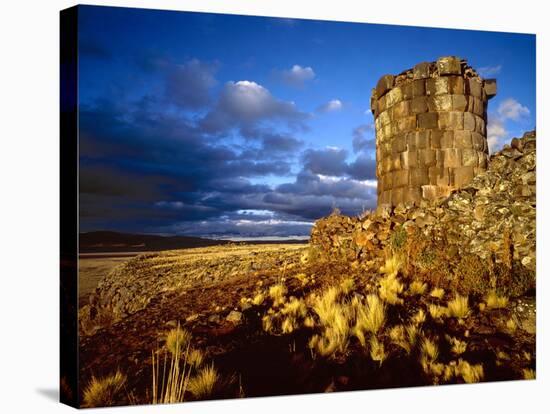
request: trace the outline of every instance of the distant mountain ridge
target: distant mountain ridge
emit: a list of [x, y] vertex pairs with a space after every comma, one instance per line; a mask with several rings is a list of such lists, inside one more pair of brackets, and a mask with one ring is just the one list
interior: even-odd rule
[[156, 251], [197, 247], [203, 247], [226, 244], [230, 241], [222, 240], [216, 240], [197, 237], [181, 236], [165, 236], [142, 234], [123, 233], [111, 231], [95, 231], [91, 232], [80, 233], [79, 237], [80, 245], [79, 253], [112, 252], [145, 251]]

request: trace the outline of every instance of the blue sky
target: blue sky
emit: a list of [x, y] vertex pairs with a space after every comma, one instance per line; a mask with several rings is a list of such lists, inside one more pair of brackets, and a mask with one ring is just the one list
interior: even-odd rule
[[489, 142], [493, 150], [500, 148], [509, 139], [535, 127], [535, 35], [227, 15], [81, 6], [79, 14], [79, 71], [81, 198], [81, 231], [109, 230], [218, 237], [303, 236], [309, 234], [312, 221], [337, 207], [351, 215], [376, 206], [372, 116], [368, 110], [371, 89], [385, 73], [396, 74], [422, 61], [433, 61], [440, 56], [455, 55], [464, 58], [485, 77], [498, 79], [498, 95], [489, 103]]

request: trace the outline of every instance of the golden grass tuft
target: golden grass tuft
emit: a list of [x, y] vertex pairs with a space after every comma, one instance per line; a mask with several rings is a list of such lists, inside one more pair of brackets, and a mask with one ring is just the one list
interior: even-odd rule
[[495, 291], [491, 291], [485, 295], [484, 299], [486, 306], [487, 309], [494, 309], [505, 308], [508, 304], [508, 298], [504, 296], [499, 296]]
[[252, 300], [252, 304], [257, 306], [261, 305], [264, 301], [265, 300], [265, 296], [264, 294], [260, 292], [261, 293], [256, 294]]
[[412, 317], [412, 323], [416, 325], [420, 325], [424, 323], [426, 319], [426, 315], [423, 309], [419, 309], [417, 313]]
[[517, 325], [513, 319], [511, 318], [506, 322], [506, 326], [505, 324], [507, 330], [513, 333], [514, 332], [516, 331], [517, 327]]
[[409, 325], [406, 327], [402, 325], [396, 325], [389, 331], [389, 335], [392, 342], [400, 347], [405, 350], [406, 354], [410, 354], [415, 344], [418, 331], [416, 325]]
[[483, 365], [481, 364], [472, 365], [465, 361], [459, 358], [458, 364], [455, 369], [455, 376], [461, 376], [466, 383], [473, 383], [480, 382], [483, 378], [484, 374]]
[[356, 320], [353, 330], [354, 334], [363, 346], [366, 346], [365, 333], [377, 334], [385, 323], [386, 312], [386, 308], [384, 304], [376, 294], [369, 294], [366, 299], [366, 306], [360, 301], [355, 298], [352, 301], [352, 308], [354, 308]]
[[402, 260], [397, 256], [399, 255], [393, 255], [393, 256], [387, 259], [386, 260], [384, 265], [380, 268], [380, 272], [381, 272], [387, 275], [397, 275], [402, 266]]
[[121, 394], [126, 382], [126, 377], [120, 371], [116, 371], [116, 373], [102, 378], [93, 377], [84, 390], [83, 397], [85, 407], [98, 407], [111, 406], [117, 402], [120, 398]]
[[168, 332], [166, 339], [166, 346], [169, 351], [174, 355], [187, 347], [191, 340], [191, 335], [189, 331], [183, 329], [179, 327], [173, 329]]
[[347, 295], [352, 292], [355, 287], [355, 281], [352, 277], [348, 277], [344, 279], [343, 279], [341, 283], [340, 284], [340, 288], [343, 293], [343, 294]]
[[528, 380], [535, 380], [536, 378], [536, 372], [532, 369], [522, 369], [523, 379]]
[[428, 309], [428, 310], [430, 314], [433, 319], [439, 319], [444, 317], [448, 315], [448, 309], [445, 307], [439, 305], [433, 304], [429, 304]]
[[438, 299], [442, 299], [444, 297], [445, 293], [444, 289], [436, 287], [430, 292], [430, 296]]
[[273, 302], [274, 306], [278, 306], [284, 303], [285, 299], [285, 295], [287, 294], [287, 289], [285, 285], [281, 283], [273, 285], [269, 288], [269, 295]]
[[387, 355], [385, 352], [384, 346], [383, 342], [379, 341], [376, 337], [377, 336], [372, 336], [369, 342], [370, 348], [370, 355], [373, 361], [377, 361], [381, 365], [384, 361], [386, 359]]
[[404, 287], [397, 277], [397, 273], [391, 273], [380, 279], [379, 284], [379, 295], [381, 299], [390, 304], [394, 305], [403, 303], [403, 299], [399, 298], [398, 294], [402, 293]]
[[414, 280], [409, 286], [409, 293], [412, 295], [422, 295], [426, 292], [427, 286], [427, 284], [423, 282]]
[[439, 350], [437, 345], [436, 342], [426, 337], [423, 340], [422, 344], [421, 349], [422, 356], [426, 356], [427, 360], [432, 362], [436, 360], [438, 360], [437, 359], [439, 355]]
[[219, 379], [219, 376], [212, 363], [211, 365], [203, 368], [194, 376], [189, 380], [188, 389], [193, 395], [197, 399], [202, 399], [211, 396]]
[[454, 299], [448, 302], [447, 307], [447, 312], [450, 317], [455, 317], [461, 319], [467, 317], [469, 313], [468, 298], [467, 296], [462, 296], [457, 294]]
[[447, 340], [451, 346], [451, 352], [455, 355], [459, 355], [463, 354], [466, 350], [467, 348], [467, 344], [465, 341], [461, 341], [460, 339], [447, 335], [446, 336]]
[[191, 349], [189, 353], [187, 358], [187, 362], [192, 366], [196, 368], [200, 367], [204, 361], [204, 355], [202, 351], [198, 349]]

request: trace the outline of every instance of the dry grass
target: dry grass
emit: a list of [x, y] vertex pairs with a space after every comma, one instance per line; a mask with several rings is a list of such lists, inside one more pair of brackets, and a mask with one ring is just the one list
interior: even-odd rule
[[381, 365], [387, 357], [387, 354], [385, 353], [384, 344], [375, 337], [377, 336], [372, 336], [369, 342], [370, 348], [370, 355], [373, 361], [379, 362], [380, 364]]
[[508, 304], [508, 298], [504, 296], [500, 296], [494, 291], [492, 291], [486, 294], [484, 299], [486, 306], [487, 309], [494, 309], [505, 308]]
[[121, 372], [117, 371], [116, 373], [102, 378], [93, 377], [84, 390], [83, 397], [85, 407], [98, 407], [111, 406], [119, 400], [127, 378]]
[[530, 369], [522, 369], [523, 379], [530, 380], [535, 380], [536, 378], [536, 373], [534, 370]]
[[447, 312], [450, 317], [455, 317], [461, 319], [467, 317], [469, 313], [468, 299], [467, 295], [466, 297], [457, 294], [454, 299], [448, 302], [447, 307]]
[[260, 292], [261, 293], [256, 294], [252, 300], [252, 304], [257, 306], [261, 305], [264, 301], [265, 300], [265, 296], [264, 294]]
[[[183, 402], [188, 385], [191, 372], [191, 365], [187, 363], [187, 358], [189, 354], [189, 345], [183, 354], [180, 347], [175, 353], [170, 353], [171, 357], [169, 363], [167, 354], [165, 352], [162, 367], [161, 366], [160, 358], [155, 356], [155, 352], [152, 352], [152, 404], [159, 404]], [[182, 356], [183, 358], [183, 367], [182, 364]]]
[[394, 305], [403, 303], [403, 299], [399, 298], [398, 294], [402, 293], [404, 287], [402, 283], [398, 279], [396, 274], [390, 273], [392, 274], [387, 274], [384, 278], [380, 279], [379, 286], [379, 294], [382, 299], [388, 303]]
[[392, 328], [389, 332], [390, 339], [393, 343], [404, 349], [407, 354], [410, 354], [412, 350], [415, 345], [418, 332], [418, 328], [414, 325], [402, 326], [404, 325], [397, 325]]
[[413, 316], [411, 320], [413, 324], [418, 325], [420, 325], [424, 323], [426, 319], [426, 315], [423, 309], [419, 309], [415, 315]]
[[433, 319], [439, 319], [448, 316], [448, 309], [445, 307], [439, 305], [433, 304], [428, 305], [428, 310], [430, 314]]
[[287, 289], [285, 285], [281, 283], [273, 285], [269, 289], [269, 295], [273, 302], [273, 306], [278, 306], [284, 303], [285, 301], [285, 296], [287, 293]]
[[352, 278], [347, 277], [340, 284], [340, 288], [342, 292], [346, 295], [353, 291], [355, 287], [355, 280]]
[[189, 380], [188, 389], [193, 395], [197, 399], [202, 399], [211, 396], [219, 379], [219, 376], [213, 364], [203, 368], [194, 376]]
[[419, 281], [414, 281], [410, 284], [409, 289], [409, 293], [412, 295], [422, 295], [426, 292], [427, 286], [427, 284], [423, 282]]
[[169, 351], [173, 354], [180, 353], [182, 349], [185, 349], [191, 341], [191, 335], [188, 330], [183, 329], [178, 326], [178, 327], [171, 330], [168, 334], [166, 338], [166, 346]]
[[461, 341], [460, 339], [446, 335], [446, 338], [451, 346], [451, 352], [455, 355], [459, 355], [463, 354], [466, 350], [467, 348], [467, 344], [465, 341]]
[[430, 293], [430, 296], [438, 299], [442, 299], [444, 297], [445, 293], [444, 289], [435, 287]]
[[439, 354], [439, 350], [437, 345], [436, 342], [426, 337], [425, 337], [422, 342], [421, 351], [421, 355], [425, 357], [429, 361], [433, 362], [433, 361], [437, 360]]
[[365, 334], [368, 333], [375, 335], [378, 333], [384, 324], [386, 315], [386, 308], [384, 304], [376, 294], [367, 295], [366, 302], [366, 307], [362, 302], [355, 298], [352, 301], [352, 307], [354, 308], [356, 317], [353, 332], [363, 346], [366, 346]]
[[470, 364], [466, 361], [459, 359], [458, 364], [455, 369], [455, 375], [461, 377], [467, 383], [473, 383], [480, 382], [484, 376], [483, 365], [479, 364], [473, 365]]
[[506, 326], [505, 324], [507, 330], [513, 333], [514, 332], [516, 331], [517, 327], [517, 325], [513, 319], [511, 318], [506, 322]]

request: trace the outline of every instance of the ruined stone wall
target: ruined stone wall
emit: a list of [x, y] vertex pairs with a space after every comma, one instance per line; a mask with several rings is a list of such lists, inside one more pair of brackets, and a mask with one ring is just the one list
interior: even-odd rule
[[396, 76], [386, 75], [381, 78], [372, 92], [371, 109], [375, 119], [378, 192], [378, 205], [397, 205], [401, 203], [419, 204], [421, 200], [432, 200], [449, 195], [451, 190], [462, 187], [487, 168], [488, 149], [486, 135], [487, 101], [496, 94], [496, 81], [491, 79], [484, 80], [463, 60], [453, 56], [440, 58], [435, 62], [424, 62]]

